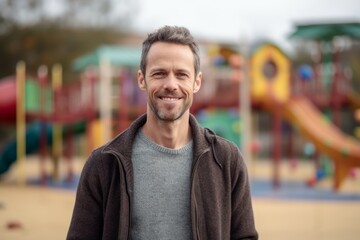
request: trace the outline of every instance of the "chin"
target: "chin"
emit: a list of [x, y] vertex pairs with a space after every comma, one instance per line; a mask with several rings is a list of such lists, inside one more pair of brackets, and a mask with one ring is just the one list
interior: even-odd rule
[[180, 119], [184, 116], [186, 112], [180, 112], [172, 114], [166, 113], [158, 112], [156, 115], [158, 119], [165, 121], [175, 121]]

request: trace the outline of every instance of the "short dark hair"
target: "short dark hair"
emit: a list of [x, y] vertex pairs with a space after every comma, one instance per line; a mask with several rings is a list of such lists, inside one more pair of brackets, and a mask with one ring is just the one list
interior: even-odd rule
[[164, 26], [149, 34], [147, 38], [144, 41], [142, 47], [142, 52], [140, 65], [140, 69], [145, 76], [147, 61], [147, 56], [150, 49], [153, 43], [158, 42], [163, 42], [179, 44], [189, 46], [194, 56], [194, 61], [195, 77], [199, 73], [200, 69], [200, 63], [199, 48], [193, 37], [188, 29], [184, 27], [172, 26]]

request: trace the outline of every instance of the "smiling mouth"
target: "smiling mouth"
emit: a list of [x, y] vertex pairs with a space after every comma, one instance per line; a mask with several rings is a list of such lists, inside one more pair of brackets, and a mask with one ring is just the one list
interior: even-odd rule
[[175, 101], [180, 100], [180, 98], [170, 97], [160, 97], [161, 100], [168, 101]]

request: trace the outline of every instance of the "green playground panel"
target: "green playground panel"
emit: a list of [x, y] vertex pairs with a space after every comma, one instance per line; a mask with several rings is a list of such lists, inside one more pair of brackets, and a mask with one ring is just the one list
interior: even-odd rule
[[[27, 112], [39, 113], [40, 109], [40, 91], [39, 84], [32, 79], [28, 79], [26, 80], [25, 89], [25, 108]], [[46, 86], [44, 96], [45, 94], [45, 103], [44, 107], [45, 113], [51, 113], [53, 108], [53, 93], [51, 87], [47, 87]]]

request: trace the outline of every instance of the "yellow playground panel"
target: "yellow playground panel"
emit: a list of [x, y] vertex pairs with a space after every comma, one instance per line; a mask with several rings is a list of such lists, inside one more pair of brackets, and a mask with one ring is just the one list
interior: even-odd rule
[[253, 99], [263, 101], [261, 100], [269, 99], [269, 95], [274, 100], [280, 103], [283, 103], [287, 101], [290, 95], [290, 63], [288, 58], [279, 48], [272, 44], [264, 44], [257, 48], [254, 53], [250, 63], [251, 65], [251, 72], [250, 72], [252, 81], [251, 88], [251, 92]]

